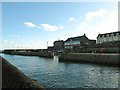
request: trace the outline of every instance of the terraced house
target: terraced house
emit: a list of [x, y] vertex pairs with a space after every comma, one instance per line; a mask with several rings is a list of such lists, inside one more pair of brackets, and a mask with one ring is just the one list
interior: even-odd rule
[[120, 41], [120, 31], [115, 32], [107, 33], [103, 34], [99, 34], [97, 37], [97, 42], [95, 43], [99, 44], [109, 42], [114, 42], [118, 41], [116, 42]]

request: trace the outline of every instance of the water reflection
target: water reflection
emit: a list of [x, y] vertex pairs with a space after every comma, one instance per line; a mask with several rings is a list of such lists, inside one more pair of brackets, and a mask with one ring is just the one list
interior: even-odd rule
[[59, 56], [53, 56], [53, 60], [57, 60], [58, 61], [59, 60]]

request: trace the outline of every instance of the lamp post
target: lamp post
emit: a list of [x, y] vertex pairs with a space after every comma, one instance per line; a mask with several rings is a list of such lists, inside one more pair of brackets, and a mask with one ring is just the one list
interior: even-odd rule
[[48, 47], [48, 41], [47, 43], [47, 49]]

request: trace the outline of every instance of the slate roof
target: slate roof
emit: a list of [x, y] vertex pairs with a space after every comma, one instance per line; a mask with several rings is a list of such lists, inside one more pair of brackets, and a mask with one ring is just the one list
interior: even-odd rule
[[73, 37], [67, 39], [65, 42], [73, 40], [71, 41], [81, 41], [79, 40], [84, 37], [88, 38], [84, 35], [81, 36]]
[[101, 37], [104, 35], [105, 38], [107, 34], [108, 35], [109, 33], [109, 35], [113, 34], [114, 36], [118, 33], [120, 36], [120, 31], [116, 31], [118, 32], [112, 32], [103, 34], [99, 34], [97, 37], [98, 39], [99, 35]]

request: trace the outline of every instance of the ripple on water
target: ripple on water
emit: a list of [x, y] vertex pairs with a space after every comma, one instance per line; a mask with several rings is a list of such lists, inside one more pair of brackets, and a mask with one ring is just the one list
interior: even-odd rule
[[48, 59], [39, 57], [21, 56], [13, 55], [15, 56], [9, 55], [4, 55], [6, 54], [2, 55], [10, 62], [20, 69], [23, 72], [32, 78], [37, 80], [38, 82], [39, 83], [43, 85], [44, 87], [48, 88], [52, 87], [53, 88], [117, 88], [119, 83], [118, 82], [118, 76], [120, 68], [112, 67], [103, 66], [90, 64], [86, 64], [70, 63], [65, 62], [63, 63], [56, 60]]

